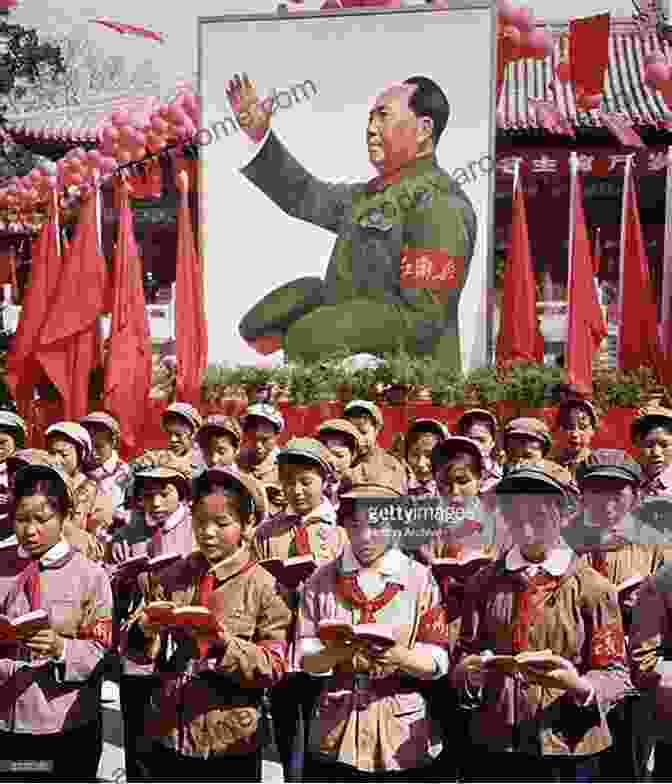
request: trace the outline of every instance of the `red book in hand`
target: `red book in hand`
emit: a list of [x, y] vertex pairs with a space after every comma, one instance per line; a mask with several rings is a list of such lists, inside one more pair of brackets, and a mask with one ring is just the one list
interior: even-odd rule
[[39, 609], [11, 619], [4, 615], [0, 615], [0, 642], [15, 642], [26, 639], [31, 637], [40, 631], [50, 628], [51, 624], [49, 614], [44, 610]]
[[317, 567], [317, 563], [311, 555], [305, 555], [286, 559], [274, 558], [260, 561], [260, 565], [273, 575], [280, 584], [290, 588], [295, 588], [311, 576]]
[[347, 622], [335, 620], [324, 620], [319, 623], [318, 630], [319, 639], [326, 645], [334, 643], [357, 642], [384, 648], [393, 647], [397, 642], [397, 636], [395, 628], [388, 625], [375, 623], [354, 625]]
[[169, 553], [150, 558], [145, 554], [132, 557], [118, 565], [112, 572], [112, 579], [131, 580], [136, 579], [142, 572], [148, 572], [157, 571], [180, 560], [183, 556], [179, 553]]
[[474, 553], [462, 558], [447, 558], [435, 559], [431, 565], [432, 570], [436, 579], [440, 583], [447, 577], [451, 577], [459, 582], [464, 582], [470, 578], [492, 561], [492, 558], [481, 553]]
[[198, 630], [198, 634], [207, 635], [211, 632], [215, 638], [217, 636], [218, 626], [216, 616], [208, 608], [196, 605], [192, 606], [177, 606], [173, 603], [168, 601], [156, 601], [148, 604], [144, 610], [149, 624], [176, 628], [183, 627], [188, 627]]

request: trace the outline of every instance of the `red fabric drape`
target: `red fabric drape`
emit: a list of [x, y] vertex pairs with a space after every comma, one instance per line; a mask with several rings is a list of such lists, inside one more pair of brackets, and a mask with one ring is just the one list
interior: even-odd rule
[[176, 393], [177, 399], [198, 406], [201, 399], [200, 390], [204, 372], [207, 366], [207, 325], [205, 313], [203, 271], [201, 260], [196, 250], [188, 198], [189, 186], [189, 178], [186, 171], [179, 171], [176, 176], [179, 193], [177, 224], [176, 295], [175, 312], [176, 356], [177, 360]]
[[150, 388], [152, 371], [151, 338], [142, 281], [142, 267], [134, 235], [132, 214], [129, 205], [129, 190], [125, 182], [119, 188], [121, 206], [119, 216], [118, 239], [115, 245], [113, 272], [113, 297], [111, 329], [105, 365], [104, 407], [120, 421], [122, 446], [125, 450], [133, 451], [140, 442]]
[[496, 354], [497, 364], [501, 366], [513, 362], [543, 362], [543, 338], [540, 334], [536, 310], [536, 285], [531, 255], [524, 196], [521, 178], [517, 176], [514, 188], [511, 237], [504, 275], [501, 315]]
[[60, 276], [62, 260], [59, 251], [58, 208], [54, 191], [50, 204], [49, 219], [43, 226], [32, 247], [32, 258], [29, 283], [26, 285], [21, 315], [7, 359], [7, 382], [20, 414], [25, 419], [30, 430], [33, 423], [33, 412], [32, 403], [35, 385], [44, 378], [44, 373], [35, 356], [40, 332], [46, 319], [50, 302], [54, 294], [56, 284]]
[[98, 243], [98, 200], [95, 192], [84, 199], [76, 232], [68, 257], [65, 261], [54, 297], [40, 335], [37, 357], [44, 370], [61, 395], [65, 419], [77, 420], [85, 415], [89, 408], [89, 377], [99, 360], [98, 316], [105, 312], [109, 296], [109, 285], [107, 269]]
[[589, 17], [570, 20], [570, 43], [569, 47], [571, 75], [575, 90], [586, 95], [593, 95], [602, 94], [604, 89], [604, 80], [609, 60], [609, 42], [610, 14], [606, 13]]
[[590, 244], [586, 226], [583, 204], [583, 194], [580, 176], [577, 171], [570, 181], [572, 189], [570, 224], [570, 235], [573, 239], [569, 252], [568, 319], [568, 328], [566, 348], [566, 368], [567, 382], [576, 388], [580, 393], [588, 395], [592, 394], [593, 357], [607, 333], [597, 294]]

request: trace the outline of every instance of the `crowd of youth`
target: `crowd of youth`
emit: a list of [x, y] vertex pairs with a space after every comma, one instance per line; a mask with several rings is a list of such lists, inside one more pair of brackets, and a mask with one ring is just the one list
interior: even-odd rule
[[[128, 465], [119, 458], [119, 422], [103, 411], [47, 428], [45, 451], [25, 447], [26, 424], [14, 413], [0, 411], [0, 780], [95, 781], [102, 750], [103, 682], [119, 680], [127, 781], [260, 781], [263, 749], [274, 737], [286, 781], [672, 781], [672, 733], [667, 734], [672, 702], [672, 409], [640, 410], [630, 431], [638, 462], [623, 449], [591, 449], [599, 417], [589, 401], [567, 399], [559, 406], [555, 431], [536, 418], [516, 418], [502, 426], [488, 410], [467, 410], [450, 434], [442, 421], [417, 418], [389, 452], [377, 443], [384, 425], [381, 410], [370, 401], [351, 401], [340, 418], [323, 421], [311, 437], [287, 437], [281, 412], [267, 404], [253, 403], [241, 419], [216, 415], [203, 419], [190, 404], [173, 403], [162, 417], [166, 448], [147, 452]], [[424, 538], [395, 538], [370, 512], [372, 505], [408, 503], [408, 497], [438, 499], [459, 513]], [[156, 602], [210, 609], [216, 626], [159, 623], [151, 611]], [[323, 621], [377, 625], [394, 632], [391, 644], [356, 636], [325, 637]], [[263, 561], [313, 558], [317, 569], [299, 584], [283, 584]]]

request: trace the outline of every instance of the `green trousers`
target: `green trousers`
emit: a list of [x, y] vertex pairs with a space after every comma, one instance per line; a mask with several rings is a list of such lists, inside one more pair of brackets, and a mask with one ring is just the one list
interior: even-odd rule
[[[320, 278], [301, 278], [274, 290], [265, 297], [246, 314], [239, 326], [241, 336], [248, 342], [270, 334], [281, 334], [287, 359], [292, 360], [314, 361], [346, 348], [351, 354], [366, 353], [377, 355], [396, 351], [401, 343], [410, 354], [420, 354], [415, 348], [422, 322], [426, 323], [426, 315], [400, 305], [362, 297], [346, 300], [337, 304], [324, 304], [323, 283]], [[432, 353], [447, 367], [459, 369], [461, 365], [458, 328], [447, 327]]]

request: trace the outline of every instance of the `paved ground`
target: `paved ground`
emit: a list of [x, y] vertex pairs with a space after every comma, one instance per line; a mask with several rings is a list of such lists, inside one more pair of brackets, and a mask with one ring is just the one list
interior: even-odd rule
[[[112, 702], [105, 702], [103, 710], [104, 736], [104, 746], [98, 776], [99, 782], [112, 782], [116, 784], [125, 784], [122, 717], [117, 693], [117, 699]], [[263, 766], [263, 781], [274, 784], [281, 784], [283, 780], [282, 769], [280, 765], [274, 748], [269, 748]]]

